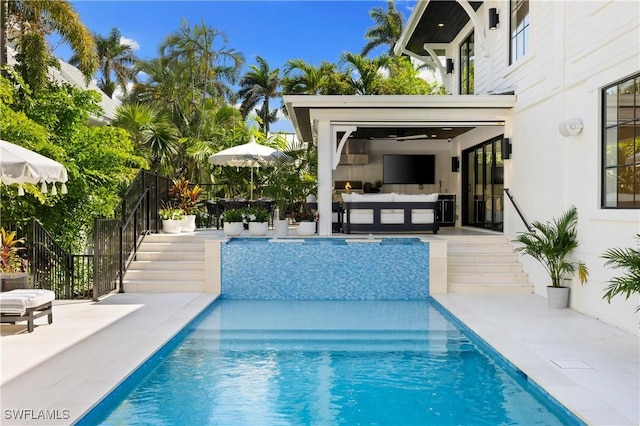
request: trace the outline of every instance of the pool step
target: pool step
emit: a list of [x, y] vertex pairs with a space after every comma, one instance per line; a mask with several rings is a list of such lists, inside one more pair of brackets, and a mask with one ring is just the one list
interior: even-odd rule
[[204, 238], [196, 233], [172, 234], [160, 234], [147, 235], [138, 250], [136, 258], [131, 264], [123, 280], [124, 292], [203, 292], [205, 275], [204, 248]]
[[486, 236], [447, 236], [448, 245], [447, 264], [448, 285], [446, 290], [450, 293], [489, 293], [516, 294], [533, 292], [533, 285], [529, 283], [528, 274], [524, 273], [521, 265], [510, 241], [503, 235], [488, 235]]

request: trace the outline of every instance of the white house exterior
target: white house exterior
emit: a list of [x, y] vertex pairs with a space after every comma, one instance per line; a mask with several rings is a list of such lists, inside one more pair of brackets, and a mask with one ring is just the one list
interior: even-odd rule
[[[521, 0], [476, 2], [452, 1], [422, 1], [417, 4], [395, 49], [397, 54], [406, 54], [423, 61], [445, 56], [451, 61], [436, 64], [451, 96], [284, 96], [285, 101], [299, 138], [306, 143], [315, 139], [318, 146], [318, 184], [319, 234], [331, 234], [331, 204], [336, 180], [376, 181], [382, 179], [382, 156], [388, 153], [427, 153], [436, 155], [436, 185], [383, 185], [383, 192], [427, 193], [444, 191], [456, 196], [456, 226], [478, 226], [499, 231], [511, 238], [526, 228], [502, 189], [508, 188], [528, 222], [553, 220], [573, 205], [579, 210], [579, 247], [572, 256], [587, 263], [590, 273], [588, 283], [571, 282], [571, 308], [638, 334], [640, 297], [617, 297], [609, 304], [601, 298], [608, 281], [617, 271], [605, 268], [601, 253], [612, 247], [637, 247], [640, 230], [640, 3], [633, 1], [567, 1]], [[544, 295], [549, 278], [537, 261], [523, 256], [522, 261], [537, 294]], [[345, 147], [354, 146], [365, 155], [360, 164], [346, 164]], [[399, 142], [398, 133], [416, 136]], [[507, 157], [505, 138], [510, 142], [512, 153]], [[456, 172], [451, 161], [461, 164]]]

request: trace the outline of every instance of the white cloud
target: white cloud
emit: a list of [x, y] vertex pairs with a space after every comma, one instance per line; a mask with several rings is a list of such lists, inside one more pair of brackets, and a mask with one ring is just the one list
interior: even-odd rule
[[120, 43], [123, 45], [128, 45], [134, 50], [138, 50], [140, 47], [139, 43], [136, 41], [132, 39], [126, 38], [128, 37], [121, 36]]

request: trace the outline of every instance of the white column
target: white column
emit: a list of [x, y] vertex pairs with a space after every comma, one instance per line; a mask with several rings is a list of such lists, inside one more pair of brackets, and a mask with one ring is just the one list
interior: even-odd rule
[[330, 236], [332, 233], [332, 196], [333, 184], [332, 161], [332, 152], [334, 149], [332, 145], [334, 137], [332, 138], [330, 122], [327, 120], [318, 121], [317, 128], [318, 142], [318, 179], [317, 198], [319, 218], [318, 229], [319, 236]]

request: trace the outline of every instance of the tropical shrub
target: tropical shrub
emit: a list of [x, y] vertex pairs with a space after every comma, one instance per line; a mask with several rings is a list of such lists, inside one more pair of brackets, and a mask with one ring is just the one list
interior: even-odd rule
[[573, 206], [558, 219], [544, 223], [537, 221], [533, 222], [530, 230], [519, 234], [517, 238], [513, 241], [522, 244], [514, 250], [530, 256], [540, 262], [549, 275], [553, 287], [561, 287], [563, 280], [567, 279], [577, 270], [579, 280], [583, 283], [587, 280], [588, 270], [585, 264], [581, 262], [573, 262], [567, 259], [571, 251], [578, 247], [577, 232], [576, 228], [578, 219], [577, 209]]
[[[628, 270], [623, 275], [614, 277], [610, 281], [603, 298], [610, 303], [612, 298], [617, 295], [624, 295], [627, 300], [633, 293], [640, 293], [640, 244], [639, 249], [627, 248], [613, 248], [606, 250], [601, 257], [608, 260], [604, 265]], [[640, 241], [640, 233], [635, 236]], [[640, 311], [640, 306], [638, 306], [636, 312]]]

